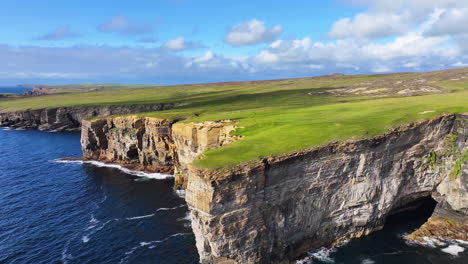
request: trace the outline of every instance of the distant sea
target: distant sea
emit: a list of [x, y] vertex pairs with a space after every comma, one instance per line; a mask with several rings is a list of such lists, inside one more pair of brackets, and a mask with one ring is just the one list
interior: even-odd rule
[[8, 93], [21, 94], [25, 92], [26, 91], [32, 90], [32, 88], [24, 87], [0, 87], [0, 94], [3, 93]]

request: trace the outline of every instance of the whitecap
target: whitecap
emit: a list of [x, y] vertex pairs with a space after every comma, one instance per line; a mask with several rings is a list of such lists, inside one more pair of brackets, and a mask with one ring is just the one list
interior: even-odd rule
[[135, 220], [147, 218], [152, 217], [156, 214], [148, 214], [150, 215], [145, 215], [132, 217], [128, 217], [125, 219], [130, 220]]
[[326, 263], [334, 263], [334, 259], [329, 256], [337, 250], [334, 248], [329, 248], [321, 247], [321, 248], [315, 251], [313, 251], [307, 254], [313, 258]]
[[191, 233], [176, 233], [162, 240], [148, 241], [149, 242], [144, 241], [139, 243], [139, 245], [132, 248], [129, 251], [125, 252], [125, 256], [121, 259], [119, 263], [124, 263], [129, 257], [131, 255], [137, 250], [140, 248], [145, 247], [149, 247], [147, 248], [152, 249], [156, 248], [157, 244], [166, 242], [167, 241], [173, 237], [182, 236], [190, 234]]
[[444, 252], [450, 254], [454, 256], [459, 256], [457, 255], [465, 250], [463, 247], [462, 247], [458, 245], [449, 245], [448, 247], [441, 249]]
[[99, 223], [99, 220], [96, 219], [92, 213], [90, 221], [88, 222], [93, 223]]
[[362, 260], [361, 263], [362, 264], [373, 264], [376, 262], [374, 260], [367, 258], [366, 258]]
[[458, 240], [453, 240], [459, 244], [463, 245], [468, 246], [468, 241], [460, 240], [456, 239]]
[[191, 221], [191, 217], [190, 212], [187, 212], [185, 216], [181, 218], [178, 218], [177, 221]]
[[154, 179], [161, 180], [165, 179], [172, 178], [175, 176], [170, 174], [156, 173], [149, 173], [141, 171], [131, 170], [120, 165], [116, 164], [110, 164], [97, 161], [91, 161], [73, 160], [69, 160], [55, 159], [57, 160], [52, 160], [52, 162], [65, 163], [90, 164], [97, 167], [103, 167], [114, 168], [119, 170], [127, 174], [139, 177], [150, 179]]
[[119, 170], [127, 174], [139, 177], [143, 177], [145, 178], [162, 180], [163, 179], [173, 178], [175, 176], [174, 175], [158, 173], [148, 173], [141, 171], [134, 171], [117, 164], [109, 164], [96, 161], [83, 161], [83, 163], [90, 164], [99, 167], [103, 167], [114, 168]]
[[157, 212], [162, 211], [166, 211], [173, 210], [184, 207], [186, 206], [183, 204], [181, 205], [169, 208], [160, 208], [155, 211]]
[[176, 195], [180, 197], [181, 198], [185, 198], [186, 194], [185, 190], [175, 190]]
[[85, 235], [85, 236], [82, 237], [82, 242], [85, 243], [89, 242], [90, 238], [90, 237]]

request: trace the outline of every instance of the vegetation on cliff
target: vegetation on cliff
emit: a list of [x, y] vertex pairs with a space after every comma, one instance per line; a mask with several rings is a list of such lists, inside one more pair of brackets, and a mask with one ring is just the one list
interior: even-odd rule
[[232, 133], [244, 136], [241, 140], [224, 147], [207, 151], [197, 163], [202, 166], [215, 167], [230, 165], [271, 155], [299, 150], [333, 141], [365, 137], [382, 133], [395, 126], [413, 121], [430, 118], [445, 113], [468, 112], [468, 68], [460, 69], [427, 73], [411, 73], [376, 75], [333, 75], [310, 78], [263, 81], [166, 86], [112, 90], [67, 94], [60, 94], [29, 98], [0, 98], [0, 111], [65, 106], [127, 105], [171, 103], [177, 106], [170, 110], [138, 114], [144, 116], [167, 118], [187, 122], [197, 122], [211, 120], [235, 120], [238, 129]]

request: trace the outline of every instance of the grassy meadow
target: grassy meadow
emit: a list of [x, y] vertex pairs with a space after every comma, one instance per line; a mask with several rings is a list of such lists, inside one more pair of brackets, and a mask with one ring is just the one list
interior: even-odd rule
[[183, 122], [196, 122], [208, 120], [233, 120], [239, 128], [234, 133], [244, 137], [240, 140], [222, 148], [207, 151], [196, 163], [201, 166], [212, 168], [227, 166], [276, 154], [300, 150], [333, 141], [366, 137], [382, 133], [395, 126], [413, 121], [431, 118], [444, 113], [468, 112], [468, 68], [428, 73], [409, 73], [378, 75], [333, 75], [309, 78], [263, 81], [149, 87], [66, 94], [59, 94], [36, 97], [20, 98], [0, 98], [0, 111], [9, 111], [21, 109], [66, 106], [109, 105], [123, 105], [173, 103], [177, 105], [174, 109], [159, 112], [141, 113], [139, 115], [174, 119]]

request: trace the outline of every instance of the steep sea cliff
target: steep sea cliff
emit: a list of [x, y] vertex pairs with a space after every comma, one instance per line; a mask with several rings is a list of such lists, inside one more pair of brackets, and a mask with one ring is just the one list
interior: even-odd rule
[[[129, 116], [72, 122], [85, 117], [111, 113], [109, 109], [99, 111], [81, 109], [73, 113], [83, 113], [70, 118], [69, 110], [38, 110], [32, 114], [28, 111], [0, 114], [1, 124], [15, 127], [49, 129], [75, 129], [82, 125], [81, 141], [84, 159], [120, 164], [129, 168], [153, 172], [175, 173], [176, 179], [176, 188], [185, 189], [198, 251], [202, 263], [288, 263], [304, 255], [308, 251], [372, 233], [383, 228], [389, 215], [407, 210], [421, 199], [431, 197], [437, 201], [437, 207], [429, 221], [408, 237], [418, 242], [430, 239], [467, 239], [468, 191], [468, 169], [466, 165], [468, 144], [468, 115], [446, 115], [433, 119], [401, 126], [383, 135], [364, 139], [331, 144], [296, 152], [269, 157], [227, 168], [207, 169], [197, 167], [193, 163], [204, 151], [229, 144], [240, 139], [229, 134], [235, 127], [235, 123], [228, 121], [193, 123], [176, 122], [164, 119]], [[160, 110], [164, 106], [153, 106]]]
[[85, 158], [95, 159], [124, 164], [139, 164], [143, 169], [162, 170], [173, 167], [180, 187], [186, 188], [186, 199], [192, 214], [192, 227], [196, 237], [198, 250], [203, 263], [286, 263], [299, 257], [311, 249], [332, 245], [340, 241], [364, 235], [382, 229], [388, 216], [423, 198], [432, 196], [438, 203], [433, 218], [442, 217], [449, 223], [457, 223], [450, 227], [460, 235], [433, 233], [446, 238], [465, 239], [468, 209], [467, 190], [467, 171], [464, 165], [467, 148], [468, 115], [446, 115], [435, 119], [407, 125], [397, 128], [387, 134], [362, 140], [336, 143], [307, 150], [270, 157], [229, 168], [211, 170], [198, 168], [191, 163], [203, 150], [219, 147], [235, 140], [228, 133], [235, 128], [231, 122], [212, 122], [196, 124], [174, 123], [160, 119], [130, 117], [87, 121], [83, 122], [82, 143]]

